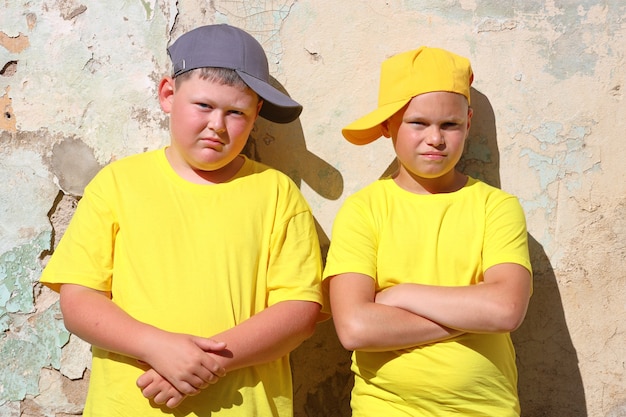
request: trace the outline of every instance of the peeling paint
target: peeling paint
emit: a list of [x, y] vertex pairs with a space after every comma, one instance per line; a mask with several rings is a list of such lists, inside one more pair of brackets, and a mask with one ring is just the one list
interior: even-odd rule
[[82, 196], [85, 187], [88, 183], [102, 167], [97, 161], [92, 150], [83, 142], [72, 137], [54, 145], [52, 152], [51, 163], [51, 170], [54, 174], [60, 189], [67, 194], [74, 196]]
[[0, 331], [9, 330], [9, 313], [30, 313], [34, 311], [34, 300], [33, 285], [37, 280], [41, 271], [38, 259], [40, 253], [50, 245], [50, 233], [43, 233], [34, 242], [17, 247], [12, 250], [0, 255], [0, 320], [2, 324]]
[[[477, 78], [471, 100], [475, 111], [465, 153], [459, 165], [465, 172], [518, 195], [527, 216], [536, 287], [524, 326], [513, 335], [519, 359], [521, 407], [528, 416], [575, 417], [616, 417], [624, 412], [624, 356], [626, 264], [619, 261], [626, 257], [626, 152], [621, 135], [626, 129], [623, 115], [626, 5], [623, 0], [534, 0], [511, 2], [488, 0], [406, 0], [337, 2], [332, 0], [259, 0], [245, 3], [228, 0], [129, 0], [117, 4], [80, 0], [11, 0], [0, 6], [0, 267], [0, 355], [0, 417], [37, 417], [79, 414], [89, 378], [89, 346], [75, 337], [69, 338], [60, 318], [56, 293], [33, 282], [68, 224], [84, 185], [100, 166], [127, 155], [161, 147], [168, 142], [168, 120], [156, 99], [156, 85], [169, 68], [165, 46], [187, 29], [205, 23], [229, 23], [249, 30], [267, 50], [274, 83], [305, 106], [299, 121], [283, 127], [258, 121], [244, 152], [287, 173], [303, 191], [315, 215], [323, 251], [327, 250], [333, 218], [346, 196], [394, 169], [393, 147], [384, 139], [362, 148], [347, 144], [339, 133], [344, 125], [374, 108], [379, 64], [391, 54], [423, 44], [444, 47], [471, 58]], [[338, 343], [331, 322], [327, 322], [293, 354], [296, 408], [294, 417], [313, 415], [349, 416], [349, 354]]]
[[11, 132], [16, 132], [17, 128], [16, 129], [17, 124], [15, 115], [11, 103], [13, 102], [9, 96], [9, 91], [11, 90], [7, 87], [4, 95], [0, 96], [0, 109], [1, 113], [0, 118], [0, 129], [5, 130]]
[[12, 53], [20, 53], [26, 49], [30, 46], [29, 37], [21, 33], [17, 36], [13, 37], [8, 36], [5, 32], [0, 31], [0, 46], [4, 48], [8, 51]]
[[23, 400], [27, 394], [34, 395], [38, 394], [39, 374], [41, 369], [45, 367], [52, 367], [58, 369], [60, 365], [61, 348], [68, 341], [69, 335], [58, 318], [61, 314], [57, 303], [37, 318], [33, 327], [22, 327], [19, 338], [7, 337], [0, 340], [0, 357], [4, 358], [3, 366], [0, 372], [0, 404], [9, 401], [16, 401]]

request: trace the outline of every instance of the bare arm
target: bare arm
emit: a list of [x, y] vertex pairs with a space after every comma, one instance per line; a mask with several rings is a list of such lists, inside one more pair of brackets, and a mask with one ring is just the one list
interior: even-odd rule
[[338, 336], [343, 346], [349, 350], [376, 351], [384, 351], [411, 347], [451, 338], [463, 332], [452, 330], [404, 309], [376, 303], [375, 298], [375, 283], [371, 277], [356, 273], [345, 273], [330, 278], [330, 295], [332, 314]]
[[283, 301], [269, 307], [234, 327], [214, 336], [216, 340], [224, 341], [229, 347], [222, 352], [211, 352], [227, 372], [238, 369], [272, 361], [284, 356], [293, 350], [314, 333], [317, 316], [321, 307], [316, 302], [300, 301]]
[[376, 299], [377, 303], [398, 307], [427, 318], [444, 326], [468, 332], [481, 333], [500, 333], [513, 331], [521, 325], [526, 313], [531, 293], [531, 276], [528, 270], [521, 265], [509, 263], [494, 266], [485, 271], [484, 282], [479, 285], [460, 287], [447, 287], [412, 284], [401, 284], [388, 289], [378, 294]]
[[136, 320], [111, 301], [109, 294], [78, 285], [63, 284], [60, 291], [60, 302], [66, 328], [87, 342], [100, 348], [138, 359], [148, 364], [166, 378], [181, 392], [188, 394], [197, 393], [199, 389], [217, 381], [219, 377], [224, 375], [224, 370], [217, 361], [210, 357], [205, 351], [225, 349], [225, 343], [183, 334], [169, 333]]
[[[215, 339], [226, 342], [228, 349], [218, 352], [214, 351], [209, 354], [228, 371], [234, 370], [272, 361], [281, 358], [293, 350], [313, 334], [320, 309], [320, 305], [314, 302], [302, 301], [284, 301], [271, 306], [232, 328], [214, 336]], [[158, 404], [165, 404], [171, 408], [175, 408], [184, 400], [185, 396], [174, 388], [158, 373], [153, 370], [149, 370], [138, 379], [137, 384], [146, 398], [151, 398]]]

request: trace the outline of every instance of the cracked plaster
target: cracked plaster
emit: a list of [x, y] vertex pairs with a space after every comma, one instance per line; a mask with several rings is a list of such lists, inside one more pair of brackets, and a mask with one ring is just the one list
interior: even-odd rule
[[[100, 166], [123, 156], [162, 146], [167, 140], [167, 122], [155, 99], [155, 86], [168, 67], [164, 46], [185, 30], [202, 23], [225, 22], [244, 27], [257, 37], [268, 52], [272, 76], [306, 107], [297, 124], [279, 128], [261, 123], [254, 130], [246, 152], [287, 172], [302, 189], [319, 221], [322, 244], [327, 245], [332, 219], [344, 198], [393, 167], [393, 153], [384, 139], [366, 147], [351, 147], [340, 138], [340, 127], [371, 109], [376, 101], [376, 73], [383, 58], [421, 43], [445, 47], [471, 57], [476, 77], [475, 121], [463, 163], [467, 171], [519, 196], [527, 215], [535, 270], [535, 291], [525, 325], [513, 335], [519, 356], [521, 404], [529, 416], [574, 417], [617, 417], [624, 411], [624, 346], [626, 251], [624, 150], [616, 146], [624, 129], [623, 98], [626, 6], [619, 0], [501, 2], [478, 0], [356, 2], [259, 0], [255, 2], [133, 0], [113, 9], [106, 3], [75, 0], [17, 1], [4, 5], [0, 17], [0, 192], [0, 237], [0, 355], [7, 364], [0, 373], [0, 417], [63, 415], [79, 412], [88, 376], [88, 346], [67, 333], [60, 321], [56, 294], [35, 284], [43, 262], [59, 240], [85, 184]], [[328, 322], [293, 355], [297, 416], [326, 415], [334, 410], [346, 416], [349, 393], [348, 355], [337, 345]]]

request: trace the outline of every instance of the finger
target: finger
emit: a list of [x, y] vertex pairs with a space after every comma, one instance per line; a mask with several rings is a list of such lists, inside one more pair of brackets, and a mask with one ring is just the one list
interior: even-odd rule
[[216, 362], [213, 366], [208, 369], [212, 372], [211, 373], [220, 378], [226, 375], [226, 369], [220, 365]]
[[163, 391], [158, 393], [152, 398], [153, 402], [160, 405], [165, 403], [172, 397], [170, 393], [166, 391], [164, 393]]
[[166, 406], [171, 409], [175, 408], [182, 403], [182, 402], [186, 397], [183, 395], [178, 394], [177, 396], [176, 394], [166, 401]]
[[[226, 373], [226, 369], [217, 362], [211, 355], [207, 354], [202, 360], [201, 364], [206, 372], [202, 372], [199, 376], [204, 380], [208, 382], [215, 377], [219, 378], [224, 376]], [[213, 383], [217, 381], [213, 381]]]
[[194, 339], [194, 343], [203, 350], [208, 352], [213, 351], [223, 351], [226, 347], [226, 343], [207, 338], [195, 337]]
[[187, 395], [193, 395], [198, 393], [200, 388], [205, 382], [201, 379], [194, 376], [193, 379], [193, 385], [187, 381], [180, 381], [176, 384], [173, 384], [175, 389], [181, 393]]
[[137, 379], [136, 383], [138, 387], [142, 389], [146, 387], [153, 382], [154, 382], [153, 374], [149, 371], [143, 374]]

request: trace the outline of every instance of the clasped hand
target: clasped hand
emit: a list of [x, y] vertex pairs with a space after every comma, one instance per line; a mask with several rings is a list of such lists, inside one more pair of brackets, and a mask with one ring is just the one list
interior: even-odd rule
[[225, 351], [226, 343], [209, 339], [183, 334], [167, 333], [167, 336], [159, 339], [158, 343], [145, 361], [151, 368], [138, 378], [137, 384], [145, 398], [151, 399], [157, 404], [164, 404], [169, 408], [175, 408], [188, 396], [197, 395], [202, 390], [215, 383], [226, 374], [224, 369], [211, 353]]

